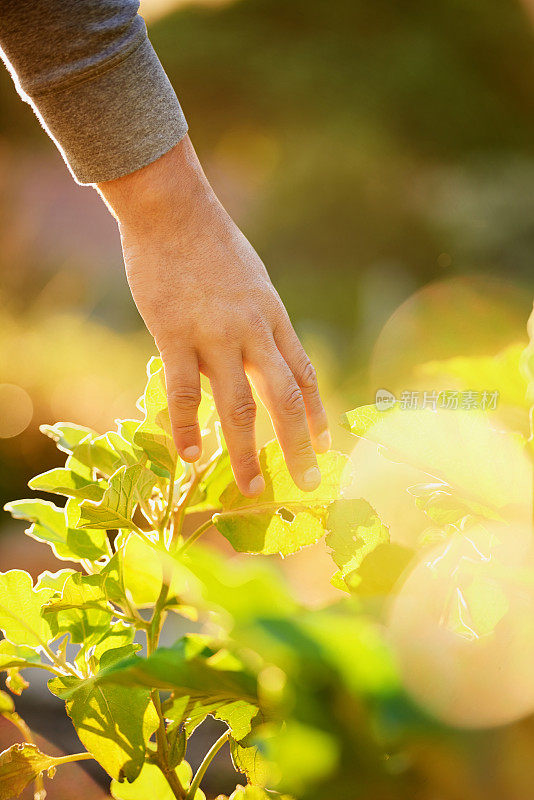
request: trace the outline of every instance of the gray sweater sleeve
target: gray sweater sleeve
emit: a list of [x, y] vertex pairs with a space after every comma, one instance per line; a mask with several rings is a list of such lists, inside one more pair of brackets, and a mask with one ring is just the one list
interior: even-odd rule
[[138, 14], [138, 0], [0, 0], [0, 44], [2, 57], [11, 73], [20, 96], [30, 103], [45, 129], [57, 145], [76, 180], [83, 184], [96, 183], [116, 178], [134, 171], [150, 163], [173, 147], [187, 133], [187, 124], [174, 91], [148, 39], [144, 22]]

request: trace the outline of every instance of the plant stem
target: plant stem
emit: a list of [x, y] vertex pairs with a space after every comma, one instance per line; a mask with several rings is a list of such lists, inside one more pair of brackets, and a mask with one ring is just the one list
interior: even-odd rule
[[94, 760], [94, 756], [90, 753], [85, 752], [57, 758], [55, 760], [55, 765], [60, 765], [77, 761], [90, 760]]
[[180, 556], [182, 554], [205, 532], [213, 525], [213, 517], [206, 521], [206, 522], [193, 532], [176, 552], [176, 555]]
[[174, 489], [176, 478], [176, 472], [177, 466], [176, 464], [170, 478], [168, 495], [165, 513], [159, 528], [160, 536], [164, 545], [165, 543], [165, 532], [167, 528], [172, 511], [174, 494]]
[[228, 740], [230, 736], [230, 732], [226, 731], [214, 744], [210, 749], [203, 760], [195, 776], [187, 793], [185, 800], [194, 800], [195, 795], [205, 774], [207, 769], [214, 758], [222, 747]]
[[187, 507], [197, 487], [204, 472], [203, 470], [198, 470], [194, 463], [191, 467], [191, 478], [187, 489], [180, 499], [179, 503], [178, 512], [176, 516], [171, 546], [175, 544], [177, 536], [181, 533]]
[[44, 650], [46, 654], [52, 661], [55, 665], [65, 672], [74, 677], [79, 677], [79, 675], [64, 659], [59, 657], [48, 645], [43, 643], [42, 645]]
[[[159, 690], [153, 689], [151, 693], [151, 698], [159, 720], [159, 726], [156, 734], [158, 766], [165, 777], [174, 795], [177, 800], [185, 800], [185, 792], [175, 771], [169, 765], [169, 745], [167, 737], [165, 720], [162, 709]], [[147, 656], [151, 655], [157, 647], [163, 621], [163, 609], [168, 595], [169, 585], [163, 584], [149, 625], [146, 631], [147, 641]]]

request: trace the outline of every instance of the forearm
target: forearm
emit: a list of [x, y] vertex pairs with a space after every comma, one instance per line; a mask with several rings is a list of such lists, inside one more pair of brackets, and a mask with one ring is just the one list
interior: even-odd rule
[[3, 0], [0, 6], [0, 48], [21, 96], [31, 104], [41, 121], [60, 149], [75, 178], [81, 183], [96, 183], [130, 173], [152, 162], [173, 147], [186, 133], [187, 125], [176, 96], [148, 39], [144, 22], [137, 12], [138, 0]]

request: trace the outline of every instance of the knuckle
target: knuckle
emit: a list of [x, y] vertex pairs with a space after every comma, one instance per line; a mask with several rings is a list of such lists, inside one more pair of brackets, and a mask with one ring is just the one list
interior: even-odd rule
[[252, 472], [257, 473], [257, 456], [254, 450], [250, 450], [245, 452], [239, 457], [238, 462], [238, 466], [242, 472], [247, 473]]
[[260, 335], [264, 333], [267, 329], [266, 321], [263, 314], [256, 310], [252, 310], [248, 315], [246, 321], [246, 327], [248, 331], [254, 335]]
[[191, 387], [182, 386], [171, 388], [168, 394], [168, 400], [170, 405], [177, 410], [187, 412], [196, 413], [201, 401], [201, 390], [197, 387]]
[[188, 440], [192, 438], [196, 438], [198, 431], [198, 426], [196, 420], [194, 423], [182, 424], [178, 423], [173, 425], [173, 432], [176, 438], [177, 437], [182, 441]]
[[317, 378], [315, 369], [307, 357], [298, 368], [298, 381], [302, 389], [309, 391], [315, 391], [317, 388]]
[[251, 396], [249, 399], [243, 399], [238, 401], [229, 408], [228, 415], [228, 420], [234, 427], [243, 428], [248, 428], [252, 426], [255, 420], [256, 414], [256, 406], [254, 401]]
[[294, 455], [297, 460], [302, 461], [308, 460], [311, 462], [315, 462], [315, 458], [314, 453], [310, 440], [308, 438], [304, 439], [299, 439], [294, 445], [293, 448]]
[[304, 404], [302, 394], [296, 383], [291, 382], [287, 387], [282, 394], [281, 405], [282, 410], [288, 415], [297, 417], [304, 413]]

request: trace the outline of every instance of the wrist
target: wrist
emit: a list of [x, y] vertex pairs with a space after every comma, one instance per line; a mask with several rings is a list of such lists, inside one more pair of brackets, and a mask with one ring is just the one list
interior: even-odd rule
[[200, 209], [217, 201], [198, 159], [188, 136], [185, 136], [176, 146], [152, 163], [132, 173], [111, 181], [98, 184], [97, 188], [121, 228], [140, 229], [152, 229], [172, 224], [174, 230], [187, 229], [191, 227]]

